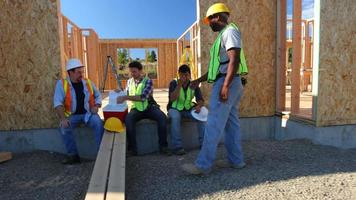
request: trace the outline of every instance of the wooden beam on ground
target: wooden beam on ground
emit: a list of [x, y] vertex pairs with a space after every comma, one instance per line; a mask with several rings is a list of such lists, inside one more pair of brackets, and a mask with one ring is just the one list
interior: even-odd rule
[[126, 162], [125, 164], [126, 156], [126, 133], [116, 133], [115, 136], [113, 150], [111, 163], [110, 170], [108, 186], [107, 191], [106, 200], [124, 200], [125, 198], [125, 168]]
[[302, 4], [301, 0], [294, 0], [293, 3], [293, 46], [292, 67], [292, 76], [291, 81], [292, 85], [291, 90], [291, 114], [297, 114], [299, 113], [300, 105], [300, 80], [301, 58], [302, 49], [301, 38], [301, 22]]
[[105, 131], [97, 157], [89, 185], [85, 200], [105, 200], [105, 196], [110, 164], [112, 151], [113, 147], [114, 134]]
[[11, 159], [12, 159], [12, 153], [10, 152], [0, 152], [0, 163], [7, 161]]

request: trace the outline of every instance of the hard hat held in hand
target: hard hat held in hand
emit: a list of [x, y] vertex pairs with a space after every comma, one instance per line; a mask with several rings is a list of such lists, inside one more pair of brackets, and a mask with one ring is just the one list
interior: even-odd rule
[[193, 109], [192, 109], [191, 113], [194, 118], [200, 121], [204, 121], [203, 122], [207, 121], [208, 115], [208, 109], [204, 106], [202, 106], [199, 113], [194, 112], [197, 110]]
[[115, 117], [111, 117], [107, 119], [105, 123], [104, 127], [107, 131], [116, 132], [124, 132], [125, 130], [125, 128], [123, 124], [120, 119], [119, 119]]
[[209, 24], [209, 20], [208, 17], [218, 13], [224, 13], [222, 12], [230, 13], [230, 11], [225, 4], [221, 3], [216, 3], [214, 4], [208, 8], [206, 15], [206, 17], [205, 17], [203, 22], [206, 24]]
[[79, 59], [73, 58], [72, 58], [68, 60], [66, 65], [66, 69], [67, 71], [72, 69], [80, 67], [84, 67], [84, 66]]

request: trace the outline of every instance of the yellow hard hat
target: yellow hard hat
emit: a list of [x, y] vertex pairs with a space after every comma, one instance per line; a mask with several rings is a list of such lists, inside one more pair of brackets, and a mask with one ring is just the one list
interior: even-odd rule
[[205, 17], [203, 22], [206, 24], [209, 24], [209, 20], [208, 17], [218, 13], [227, 12], [225, 13], [230, 13], [230, 11], [225, 4], [221, 3], [216, 3], [214, 4], [208, 8], [206, 15], [206, 17]]
[[115, 117], [111, 117], [107, 119], [104, 126], [105, 129], [112, 132], [123, 132], [125, 129], [123, 124], [120, 119], [119, 119]]

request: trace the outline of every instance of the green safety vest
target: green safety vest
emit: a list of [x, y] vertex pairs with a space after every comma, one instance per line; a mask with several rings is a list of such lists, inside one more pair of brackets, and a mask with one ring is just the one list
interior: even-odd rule
[[186, 110], [190, 110], [194, 105], [192, 101], [192, 100], [194, 96], [195, 90], [192, 90], [188, 85], [188, 87], [185, 94], [183, 87], [181, 87], [180, 92], [178, 99], [173, 102], [172, 104], [172, 108], [174, 108], [180, 111], [181, 111], [185, 108]]
[[[131, 96], [142, 95], [143, 90], [145, 87], [146, 83], [148, 79], [147, 77], [143, 77], [145, 78], [136, 86], [135, 81], [132, 77], [132, 81], [130, 81], [129, 91], [129, 95]], [[148, 105], [148, 101], [147, 99], [143, 101], [133, 101], [131, 108], [131, 109], [135, 108], [139, 111], [143, 111], [147, 109]]]
[[[238, 27], [233, 23], [231, 23], [225, 27], [219, 34], [210, 50], [210, 61], [208, 71], [208, 82], [214, 82], [219, 72], [220, 62], [220, 53], [219, 55], [221, 43], [221, 38], [223, 33], [228, 27], [232, 27], [238, 30]], [[249, 72], [248, 71], [247, 65], [244, 53], [243, 48], [241, 48], [240, 53], [240, 61], [237, 74], [245, 75]]]

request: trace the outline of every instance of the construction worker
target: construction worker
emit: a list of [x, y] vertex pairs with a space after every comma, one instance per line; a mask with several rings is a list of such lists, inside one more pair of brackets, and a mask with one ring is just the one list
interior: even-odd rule
[[54, 95], [54, 107], [56, 112], [60, 119], [60, 127], [61, 133], [67, 152], [67, 158], [61, 163], [66, 164], [71, 164], [80, 163], [80, 157], [79, 157], [73, 133], [74, 128], [78, 126], [78, 124], [83, 123], [93, 129], [95, 133], [96, 149], [98, 151], [104, 131], [102, 121], [98, 114], [98, 110], [101, 106], [101, 95], [95, 86], [93, 82], [88, 79], [83, 79], [84, 66], [79, 59], [73, 58], [68, 60], [66, 67], [68, 75], [67, 79], [62, 79], [57, 82]]
[[224, 133], [225, 136], [224, 142], [227, 152], [227, 160], [218, 160], [216, 163], [217, 167], [222, 167], [243, 168], [245, 164], [242, 151], [241, 143], [239, 115], [239, 104], [243, 92], [243, 88], [240, 76], [241, 73], [247, 73], [247, 68], [242, 49], [241, 35], [239, 30], [236, 25], [232, 23], [228, 23], [228, 19], [230, 12], [226, 5], [222, 3], [217, 3], [208, 8], [204, 23], [209, 25], [213, 32], [219, 32], [219, 33], [210, 51], [210, 62], [208, 68], [208, 72], [191, 83], [192, 87], [196, 86], [201, 82], [207, 81], [213, 84], [209, 105], [210, 109], [207, 121], [202, 148], [194, 164], [186, 164], [182, 166], [183, 170], [190, 174], [204, 174], [210, 172], [216, 156], [217, 145]]
[[[169, 117], [171, 118], [171, 138], [173, 149], [173, 154], [179, 155], [183, 155], [186, 153], [182, 145], [182, 139], [180, 130], [181, 126], [181, 118], [183, 117], [195, 120], [197, 124], [197, 128], [199, 133], [199, 143], [201, 146], [203, 139], [205, 126], [205, 122], [199, 121], [194, 119], [190, 111], [194, 108], [195, 112], [199, 113], [201, 108], [204, 104], [204, 101], [199, 86], [193, 90], [190, 87], [190, 82], [191, 74], [189, 66], [184, 64], [178, 68], [179, 79], [170, 81], [169, 90], [169, 102], [167, 108]], [[193, 100], [194, 96], [197, 103], [194, 107], [194, 105]]]
[[117, 97], [117, 103], [122, 103], [127, 100], [132, 101], [131, 109], [125, 119], [126, 131], [128, 138], [128, 154], [133, 156], [137, 155], [136, 133], [135, 126], [136, 122], [148, 118], [153, 120], [157, 122], [158, 135], [159, 139], [159, 149], [162, 154], [170, 154], [168, 147], [167, 139], [166, 122], [166, 116], [160, 109], [158, 104], [154, 100], [152, 95], [153, 93], [153, 83], [151, 79], [144, 75], [142, 71], [143, 67], [141, 63], [137, 61], [133, 61], [128, 65], [130, 73], [132, 78], [127, 81], [126, 91], [128, 95], [126, 96], [121, 96]]

